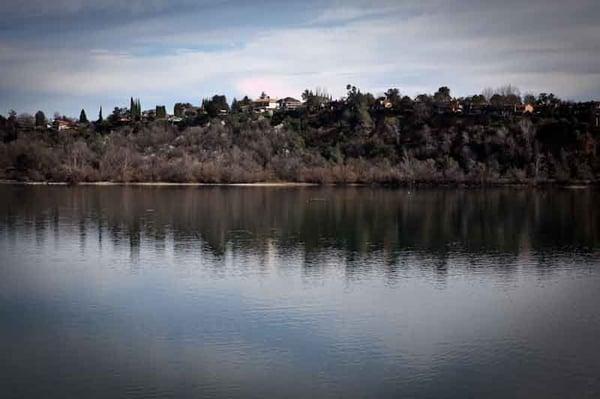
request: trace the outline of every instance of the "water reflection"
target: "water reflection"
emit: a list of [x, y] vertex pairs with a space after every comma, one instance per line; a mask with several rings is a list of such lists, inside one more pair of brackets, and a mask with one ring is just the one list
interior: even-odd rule
[[[86, 242], [93, 240], [101, 247], [108, 240], [115, 247], [129, 246], [131, 262], [139, 258], [142, 243], [162, 252], [171, 244], [175, 253], [184, 256], [207, 250], [222, 263], [228, 251], [256, 253], [263, 263], [273, 251], [303, 253], [303, 267], [308, 269], [326, 265], [322, 258], [334, 255], [344, 260], [349, 274], [372, 263], [387, 268], [392, 277], [412, 256], [441, 276], [449, 272], [449, 261], [458, 255], [464, 258], [464, 266], [481, 264], [481, 257], [491, 257], [493, 266], [507, 273], [525, 256], [540, 268], [552, 267], [554, 256], [546, 256], [549, 250], [554, 253], [557, 249], [593, 261], [600, 242], [600, 211], [596, 205], [600, 196], [595, 190], [535, 190], [513, 189], [465, 190], [398, 190], [355, 188], [338, 189], [294, 188], [170, 188], [110, 187], [19, 187], [7, 186], [2, 188], [0, 198], [2, 209], [0, 230], [12, 240], [16, 234], [34, 234], [36, 245], [43, 245], [49, 230], [58, 241], [61, 234], [78, 235], [81, 251], [85, 252]], [[377, 262], [366, 261], [375, 257]]]
[[0, 348], [0, 391], [5, 397], [430, 397], [593, 397], [600, 389], [600, 364], [596, 356], [600, 329], [600, 267], [600, 226], [597, 191], [499, 189], [485, 190], [402, 190], [359, 188], [239, 188], [37, 187], [1, 186], [0, 191]]

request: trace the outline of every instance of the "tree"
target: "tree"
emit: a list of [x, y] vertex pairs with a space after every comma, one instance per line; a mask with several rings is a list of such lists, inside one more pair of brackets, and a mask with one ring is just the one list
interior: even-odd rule
[[323, 105], [331, 102], [331, 96], [323, 89], [318, 88], [314, 91], [306, 89], [302, 94], [302, 99], [305, 103], [306, 108], [310, 110], [314, 110], [319, 108]]
[[312, 94], [312, 91], [305, 89], [303, 93], [302, 92], [301, 97], [303, 101], [307, 101]]
[[373, 127], [373, 122], [369, 112], [369, 107], [376, 101], [370, 93], [364, 94], [354, 86], [348, 84], [346, 87], [347, 91], [346, 104], [350, 110], [353, 122], [360, 129], [360, 133], [365, 134]]
[[176, 103], [174, 106], [174, 116], [178, 117], [182, 117], [186, 104], [180, 103]]
[[434, 101], [438, 103], [447, 103], [451, 101], [452, 97], [451, 98], [451, 93], [449, 88], [445, 86], [443, 86], [438, 89], [438, 90], [434, 95]]
[[231, 111], [235, 113], [242, 112], [243, 112], [249, 109], [252, 104], [252, 100], [247, 96], [244, 96], [242, 100], [237, 100], [234, 98], [232, 102]]
[[102, 107], [100, 107], [98, 118], [98, 121], [97, 121], [99, 124], [103, 123], [104, 119], [103, 121], [103, 114]]
[[45, 115], [41, 110], [35, 113], [35, 126], [38, 127], [45, 127], [47, 123], [47, 120]]
[[393, 105], [391, 106], [395, 108], [400, 104], [401, 100], [401, 96], [398, 88], [392, 88], [388, 90], [387, 90], [385, 94], [386, 99]]
[[559, 99], [552, 93], [549, 94], [545, 93], [540, 93], [538, 97], [537, 104], [543, 106], [556, 106], [560, 103], [560, 99]]
[[134, 100], [132, 96], [130, 99], [130, 108], [129, 113], [132, 120], [140, 120], [142, 112], [141, 111], [141, 103], [139, 99], [139, 98]]
[[240, 111], [238, 102], [236, 98], [234, 97], [232, 101], [231, 110], [234, 113], [236, 113]]
[[524, 104], [532, 104], [532, 105], [536, 103], [536, 99], [534, 95], [530, 93], [528, 93], [524, 95], [523, 100]]
[[302, 94], [302, 99], [305, 103], [306, 107], [310, 110], [316, 108], [319, 104], [318, 105], [318, 100], [314, 94], [311, 90], [306, 89]]
[[516, 96], [520, 97], [520, 92], [519, 88], [510, 84], [509, 84], [502, 86], [496, 90], [496, 93], [500, 94], [500, 95], [505, 97], [512, 96]]
[[138, 98], [135, 103], [135, 119], [137, 120], [141, 120], [142, 112], [141, 103], [139, 98]]
[[88, 124], [89, 122], [87, 118], [87, 116], [84, 109], [82, 109], [80, 113], [79, 122], [79, 123], [84, 124]]
[[486, 104], [488, 100], [487, 101], [486, 97], [482, 94], [478, 95], [474, 95], [470, 98], [470, 102], [474, 105], [480, 105], [478, 106], [484, 105]]
[[166, 119], [167, 115], [166, 112], [166, 108], [163, 104], [163, 106], [158, 106], [157, 104], [155, 112], [156, 116], [156, 119]]
[[112, 124], [118, 124], [122, 118], [126, 117], [129, 113], [130, 112], [126, 108], [114, 107], [113, 111], [109, 117], [108, 116], [108, 121]]
[[496, 94], [494, 89], [493, 89], [489, 87], [484, 89], [483, 88], [481, 95], [489, 102], [494, 94]]
[[490, 104], [494, 106], [499, 106], [503, 105], [504, 101], [504, 99], [502, 95], [495, 93], [489, 100]]
[[244, 96], [244, 97], [239, 103], [243, 106], [247, 106], [252, 105], [252, 101], [248, 96]]
[[224, 112], [229, 112], [230, 108], [225, 95], [215, 95], [209, 100], [203, 100], [203, 107], [210, 117], [214, 117]]
[[319, 87], [318, 86], [315, 90], [315, 96], [320, 99], [322, 103], [331, 102], [332, 100], [332, 96], [328, 93], [326, 89]]
[[400, 106], [404, 109], [408, 109], [413, 106], [413, 101], [410, 97], [405, 95], [406, 96], [403, 96], [400, 102]]
[[521, 98], [519, 95], [515, 94], [509, 94], [504, 96], [503, 97], [503, 101], [505, 105], [516, 105], [521, 104]]

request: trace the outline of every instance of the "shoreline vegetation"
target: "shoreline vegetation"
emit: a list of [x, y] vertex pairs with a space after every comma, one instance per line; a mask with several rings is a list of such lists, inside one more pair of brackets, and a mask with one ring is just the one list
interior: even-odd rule
[[315, 187], [320, 185], [316, 183], [282, 182], [264, 182], [242, 183], [212, 183], [190, 182], [118, 182], [106, 181], [84, 182], [50, 181], [29, 181], [7, 180], [0, 180], [0, 184], [7, 185], [30, 185], [35, 186], [39, 185], [60, 186], [67, 186], [71, 185], [84, 186], [129, 186], [170, 187], [209, 187], [218, 186], [247, 187]]
[[127, 182], [98, 181], [90, 182], [44, 181], [43, 181], [0, 180], [0, 185], [46, 186], [97, 186], [162, 187], [242, 187], [275, 188], [330, 187], [368, 187], [372, 186], [391, 187], [416, 187], [420, 188], [437, 187], [467, 188], [500, 187], [534, 188], [547, 187], [554, 187], [568, 189], [587, 189], [600, 186], [600, 181], [581, 181], [559, 182], [555, 181], [531, 182], [520, 182], [504, 181], [471, 183], [445, 182], [428, 183], [424, 182], [397, 184], [359, 183], [320, 183], [286, 182], [277, 181], [271, 182], [231, 183], [173, 182], [137, 182], [133, 181]]
[[204, 100], [200, 106], [178, 103], [170, 116], [163, 105], [143, 112], [139, 100], [131, 99], [129, 108], [116, 108], [105, 120], [101, 109], [96, 122], [90, 122], [83, 109], [77, 121], [57, 114], [50, 122], [41, 111], [33, 116], [12, 111], [7, 118], [0, 115], [0, 179], [2, 183], [128, 185], [151, 186], [186, 185], [304, 186], [318, 185], [461, 186], [588, 186], [600, 183], [600, 103], [594, 101], [577, 103], [560, 100], [551, 94], [521, 95], [517, 88], [507, 86], [468, 97], [454, 98], [447, 87], [441, 87], [434, 95], [424, 94], [411, 98], [392, 88], [379, 98], [349, 85], [346, 96], [337, 100], [322, 91], [304, 91], [301, 101], [290, 98], [275, 100], [264, 93], [257, 99], [228, 100], [220, 94]]

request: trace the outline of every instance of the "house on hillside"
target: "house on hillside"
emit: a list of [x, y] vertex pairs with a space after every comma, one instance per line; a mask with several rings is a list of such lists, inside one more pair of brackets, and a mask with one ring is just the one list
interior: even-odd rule
[[517, 114], [533, 114], [535, 110], [534, 106], [531, 104], [516, 104], [518, 105], [514, 105], [514, 113]]
[[293, 110], [300, 108], [302, 106], [302, 102], [294, 98], [290, 97], [286, 97], [277, 101], [278, 105], [279, 108], [286, 111]]
[[525, 104], [523, 108], [522, 113], [526, 113], [533, 114], [535, 110], [534, 106], [531, 104]]
[[278, 102], [276, 98], [272, 98], [267, 95], [263, 92], [259, 98], [253, 102], [253, 107], [254, 111], [259, 113], [272, 111], [276, 110], [279, 106]]
[[72, 130], [77, 128], [77, 123], [67, 118], [62, 117], [64, 118], [57, 119], [53, 121], [52, 127], [56, 130], [60, 132], [63, 131]]

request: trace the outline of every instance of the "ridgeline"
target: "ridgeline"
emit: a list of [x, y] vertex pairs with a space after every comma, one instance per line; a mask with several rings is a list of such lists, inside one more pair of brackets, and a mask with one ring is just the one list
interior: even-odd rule
[[131, 99], [130, 108], [116, 108], [105, 120], [101, 110], [97, 121], [91, 123], [83, 109], [77, 121], [58, 115], [50, 123], [41, 111], [34, 116], [11, 112], [7, 118], [0, 116], [0, 180], [59, 182], [132, 182], [227, 183], [276, 182], [394, 184], [493, 184], [596, 183], [600, 177], [600, 157], [596, 154], [600, 143], [600, 102], [575, 103], [562, 101], [551, 94], [521, 96], [510, 86], [478, 95], [458, 99], [451, 97], [449, 88], [442, 87], [433, 95], [401, 96], [397, 89], [391, 89], [378, 98], [349, 85], [347, 95], [338, 101], [321, 92], [304, 91], [301, 102], [290, 97], [277, 101], [264, 94], [257, 100], [243, 99], [229, 104], [224, 96], [215, 96], [196, 107], [190, 104], [175, 104], [174, 115], [168, 115], [164, 106], [142, 112], [140, 101]]

